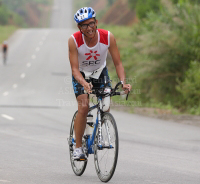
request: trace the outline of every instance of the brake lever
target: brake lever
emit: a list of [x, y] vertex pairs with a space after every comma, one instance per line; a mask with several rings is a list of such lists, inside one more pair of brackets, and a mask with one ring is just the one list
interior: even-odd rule
[[128, 98], [130, 92], [130, 90], [126, 96], [126, 100], [127, 102]]

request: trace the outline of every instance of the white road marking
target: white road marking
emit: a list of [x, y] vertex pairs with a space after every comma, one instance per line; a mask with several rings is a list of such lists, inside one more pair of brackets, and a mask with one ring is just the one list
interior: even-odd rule
[[5, 114], [1, 114], [2, 117], [9, 120], [14, 120], [14, 118]]
[[32, 55], [32, 59], [35, 59], [37, 57], [34, 55]]
[[12, 181], [4, 180], [0, 180], [0, 182], [6, 183], [10, 183]]
[[20, 76], [20, 78], [25, 78], [26, 74], [24, 73], [23, 72]]
[[14, 89], [18, 87], [18, 85], [17, 84], [13, 84], [13, 87]]
[[40, 49], [38, 46], [35, 50], [38, 52]]
[[31, 65], [31, 63], [27, 63], [27, 65], [25, 66], [30, 67]]
[[40, 40], [39, 45], [43, 45], [43, 42], [41, 41]]
[[3, 96], [6, 96], [10, 93], [6, 91], [6, 92], [3, 93]]

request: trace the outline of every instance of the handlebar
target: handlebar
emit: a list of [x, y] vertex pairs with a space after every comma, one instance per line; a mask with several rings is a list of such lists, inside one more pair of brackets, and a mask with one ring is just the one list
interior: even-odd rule
[[[118, 91], [118, 87], [123, 84], [121, 82], [121, 81], [117, 83], [115, 87], [114, 88], [110, 88], [111, 90], [111, 92], [109, 93], [107, 93], [104, 91], [108, 85], [110, 81], [108, 81], [105, 85], [105, 87], [100, 89], [92, 89], [92, 92], [89, 94], [94, 94], [98, 97], [100, 96], [104, 97], [109, 96], [124, 95], [126, 94], [125, 91], [116, 92], [117, 89]], [[128, 100], [128, 99], [129, 91], [126, 97], [126, 100]], [[84, 93], [87, 94], [87, 93], [84, 89]]]
[[[112, 96], [119, 95], [125, 95], [126, 94], [125, 91], [120, 91], [122, 92], [114, 92], [116, 93]], [[128, 97], [130, 92], [129, 91], [126, 97], [126, 100], [128, 100]]]

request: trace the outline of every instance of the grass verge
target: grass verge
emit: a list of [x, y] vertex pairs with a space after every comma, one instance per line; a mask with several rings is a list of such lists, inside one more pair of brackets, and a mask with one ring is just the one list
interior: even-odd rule
[[0, 37], [0, 44], [2, 44], [4, 40], [7, 40], [10, 36], [11, 35], [18, 29], [16, 26], [11, 25], [5, 26], [1, 26], [0, 24], [0, 34], [1, 32]]

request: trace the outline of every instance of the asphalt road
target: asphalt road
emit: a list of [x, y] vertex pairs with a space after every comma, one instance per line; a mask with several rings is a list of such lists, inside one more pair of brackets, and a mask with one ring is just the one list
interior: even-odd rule
[[[68, 59], [68, 54], [67, 41], [69, 37], [75, 30], [71, 29], [72, 23], [72, 0], [56, 0], [50, 29], [22, 29], [17, 31], [9, 40], [9, 52], [7, 65], [3, 66], [1, 57], [0, 60], [0, 171], [0, 183], [25, 184], [88, 184], [101, 183], [96, 174], [93, 161], [93, 156], [89, 156], [89, 161], [85, 173], [80, 177], [75, 176], [70, 165], [67, 141], [69, 133], [69, 129], [72, 117], [77, 107], [74, 95], [72, 91], [70, 65]], [[200, 184], [200, 127], [182, 124], [111, 110], [117, 122], [119, 132], [120, 144], [118, 164], [115, 174], [110, 183], [119, 184]]]

